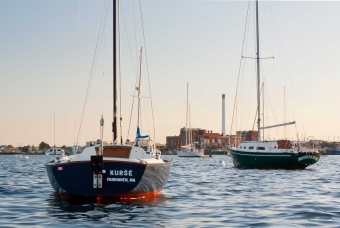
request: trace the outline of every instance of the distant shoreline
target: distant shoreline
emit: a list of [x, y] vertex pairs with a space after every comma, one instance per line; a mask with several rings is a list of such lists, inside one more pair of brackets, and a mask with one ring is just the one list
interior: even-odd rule
[[45, 153], [0, 153], [0, 155], [45, 155]]

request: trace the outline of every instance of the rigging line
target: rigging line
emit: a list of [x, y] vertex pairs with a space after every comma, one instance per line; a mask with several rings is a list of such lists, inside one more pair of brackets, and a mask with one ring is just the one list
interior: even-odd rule
[[[134, 0], [132, 0], [133, 4], [133, 8], [134, 22], [134, 28], [135, 42], [136, 58], [136, 65], [139, 65], [137, 64], [138, 60], [138, 54], [137, 41], [137, 37], [136, 32], [137, 34], [136, 29], [136, 22], [135, 9]], [[138, 78], [138, 71], [136, 74]]]
[[[154, 141], [156, 141], [155, 129], [154, 124], [154, 116], [153, 105], [151, 89], [150, 82], [150, 77], [148, 63], [147, 53], [145, 37], [144, 30], [143, 16], [142, 14], [141, 1], [139, 0], [140, 6], [140, 10], [142, 26], [143, 36], [145, 50], [146, 64], [147, 71], [148, 77], [149, 89], [150, 99], [152, 114], [153, 125], [154, 133]], [[154, 149], [155, 148], [155, 144], [153, 144]]]
[[77, 100], [78, 86], [79, 62], [79, 40], [80, 34], [79, 36], [80, 30], [80, 0], [78, 0], [78, 23], [77, 40], [77, 55], [76, 72], [75, 89], [75, 100], [74, 117], [74, 138], [73, 149], [73, 153], [76, 153], [75, 149], [76, 139], [76, 120]]
[[[235, 110], [235, 121], [232, 122], [236, 122], [235, 127], [235, 129], [242, 129], [243, 122], [242, 121], [238, 121], [240, 115], [238, 114], [239, 112], [239, 106], [241, 105], [237, 105], [240, 103], [241, 97], [241, 93], [240, 91], [240, 96], [238, 96], [236, 103], [237, 104]], [[243, 86], [243, 82], [245, 77], [246, 61], [243, 61], [241, 77], [241, 82], [239, 87], [241, 92]], [[246, 37], [244, 42], [245, 42], [244, 50], [244, 54], [246, 57], [247, 49], [247, 42], [249, 35], [249, 30], [250, 29], [246, 30], [245, 37]], [[246, 22], [248, 25], [251, 17], [251, 16], [249, 16]], [[249, 8], [249, 12], [251, 13], [251, 9], [252, 5], [250, 4]], [[238, 125], [240, 126], [237, 126]]]
[[[270, 3], [266, 5], [268, 6], [267, 7], [263, 7], [265, 12], [266, 19], [266, 23], [268, 32], [270, 47], [271, 52], [271, 56], [274, 56], [274, 50], [272, 42], [271, 34], [270, 31], [272, 31], [270, 27], [270, 23], [267, 22], [270, 21], [270, 16], [268, 12], [266, 11], [268, 10], [267, 8]], [[278, 88], [276, 79], [275, 66], [275, 60], [273, 59], [272, 58], [273, 62], [272, 66], [273, 68], [273, 74], [274, 84], [275, 88]], [[277, 94], [275, 91], [274, 96], [274, 106], [273, 113], [277, 113], [277, 98]], [[278, 101], [280, 104], [281, 102], [281, 100]], [[280, 98], [280, 96], [278, 96], [279, 100]], [[266, 6], [265, 3], [264, 6]]]
[[[131, 126], [132, 118], [134, 103], [136, 94], [136, 90], [135, 88], [134, 93], [132, 99], [132, 105], [130, 114], [130, 118], [128, 130], [127, 135], [127, 140], [129, 137], [130, 130]], [[134, 84], [137, 84], [137, 76], [136, 79], [136, 83]]]
[[255, 122], [256, 124], [257, 113], [257, 109], [256, 111], [255, 118], [253, 123], [252, 132], [254, 132]]
[[[251, 101], [253, 89], [254, 88], [256, 87], [251, 85], [255, 84], [254, 83], [256, 77], [251, 76], [251, 80], [249, 92], [247, 97], [247, 102], [245, 107], [251, 107]], [[240, 119], [244, 120], [243, 119], [247, 120], [245, 122], [245, 126], [248, 126], [249, 117], [250, 113], [250, 109], [247, 110], [249, 110], [246, 114], [246, 112], [242, 115], [244, 115], [244, 117]], [[246, 61], [244, 61], [242, 72], [242, 78], [244, 78], [245, 67], [246, 65]], [[245, 79], [242, 79], [242, 81], [241, 85], [243, 84], [243, 80]], [[255, 72], [256, 70], [256, 63], [255, 66]], [[241, 124], [244, 122], [242, 120]]]
[[[87, 90], [84, 103], [83, 110], [80, 123], [77, 140], [76, 148], [78, 148], [79, 139], [83, 121], [87, 103], [91, 83], [95, 66], [95, 64], [98, 54], [101, 41], [102, 36], [100, 36], [100, 34], [102, 27], [103, 20], [105, 13], [105, 9], [104, 7], [102, 16], [99, 30], [96, 44], [94, 57], [92, 63], [90, 74], [89, 82], [88, 83]], [[107, 12], [106, 15], [107, 17]], [[106, 20], [105, 21], [106, 23]], [[77, 149], [76, 150], [77, 152]]]
[[121, 5], [120, 6], [120, 11], [122, 19], [124, 25], [125, 31], [127, 38], [129, 49], [133, 65], [135, 73], [137, 74], [136, 69], [136, 68], [133, 56], [131, 47], [128, 34], [127, 31], [127, 27], [126, 25], [124, 16], [123, 11]]
[[[137, 86], [138, 74], [138, 67], [136, 71], [136, 68], [132, 52], [131, 44], [130, 43], [126, 25], [122, 8], [121, 9], [121, 5], [120, 4], [120, 9], [123, 22], [125, 29], [126, 34], [129, 47], [129, 49], [133, 65], [136, 76], [135, 86], [136, 84]], [[128, 128], [127, 137], [126, 137], [128, 140], [130, 131], [131, 126], [132, 116], [133, 112], [134, 102], [136, 94], [136, 89], [134, 88], [133, 96], [132, 101], [132, 105], [130, 115], [129, 127]]]
[[[271, 112], [272, 116], [273, 114], [274, 122], [278, 123], [279, 122], [275, 111], [272, 104], [269, 96], [267, 95], [267, 102], [269, 105]], [[269, 93], [267, 87], [265, 87], [265, 90], [266, 94], [270, 94]], [[268, 115], [269, 117], [269, 114]]]
[[273, 23], [275, 28], [275, 32], [276, 31], [280, 46], [281, 51], [283, 56], [283, 58], [286, 68], [288, 76], [289, 81], [292, 89], [293, 90], [294, 100], [297, 108], [301, 123], [301, 124], [304, 131], [304, 128], [299, 108], [298, 107], [297, 101], [296, 99], [295, 92], [291, 79], [288, 68], [286, 60], [284, 56], [284, 54], [281, 43], [280, 38], [278, 34], [277, 28], [273, 15], [272, 10], [270, 4], [269, 5], [270, 11], [273, 19]]
[[[232, 121], [230, 130], [230, 134], [228, 135], [231, 135], [232, 129], [233, 127], [234, 117], [236, 105], [238, 91], [238, 87], [239, 81], [240, 73], [242, 62], [242, 56], [244, 49], [245, 36], [247, 29], [247, 25], [249, 10], [250, 0], [248, 2], [248, 6], [246, 20], [244, 33], [243, 40], [241, 55], [239, 69], [238, 77], [237, 82], [236, 92], [235, 96], [233, 112]], [[230, 136], [229, 138], [229, 146], [230, 144]]]

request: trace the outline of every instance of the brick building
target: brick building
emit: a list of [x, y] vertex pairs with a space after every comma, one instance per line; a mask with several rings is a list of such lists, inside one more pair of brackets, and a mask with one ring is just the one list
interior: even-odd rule
[[244, 141], [257, 141], [257, 131], [238, 131], [236, 135], [230, 135], [232, 136], [227, 135], [223, 136], [218, 133], [214, 133], [208, 130], [197, 128], [188, 128], [188, 136], [186, 136], [186, 129], [181, 127], [179, 136], [166, 136], [166, 147], [172, 151], [177, 151], [182, 146], [186, 146], [186, 137], [188, 144], [195, 144], [197, 148], [212, 149], [225, 149], [228, 147], [229, 139], [232, 146], [236, 145], [236, 146], [240, 143]]
[[176, 152], [178, 147], [179, 137], [180, 136], [167, 136], [166, 139], [166, 148], [174, 152]]
[[258, 131], [237, 131], [236, 134], [238, 136], [244, 137], [245, 138], [244, 141], [257, 141], [258, 139]]

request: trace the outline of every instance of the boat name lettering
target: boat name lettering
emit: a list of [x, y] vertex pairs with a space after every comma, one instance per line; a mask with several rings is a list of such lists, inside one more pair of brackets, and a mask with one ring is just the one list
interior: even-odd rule
[[314, 159], [316, 162], [318, 160], [316, 156], [310, 155], [306, 155], [298, 158], [299, 161], [307, 159]]
[[135, 182], [135, 178], [107, 178], [107, 181], [116, 182]]
[[110, 170], [110, 175], [113, 176], [133, 176], [133, 171], [131, 170]]

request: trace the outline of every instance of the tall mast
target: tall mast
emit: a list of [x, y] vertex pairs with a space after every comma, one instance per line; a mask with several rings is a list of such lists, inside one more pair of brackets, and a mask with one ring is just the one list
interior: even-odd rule
[[137, 127], [139, 127], [140, 117], [140, 106], [141, 90], [141, 72], [142, 56], [142, 48], [141, 46], [140, 55], [140, 73], [139, 71], [140, 75], [138, 89], [138, 114], [137, 123]]
[[261, 140], [261, 133], [260, 131], [261, 125], [260, 100], [260, 59], [259, 40], [259, 32], [258, 13], [258, 0], [256, 0], [256, 22], [257, 46], [257, 58], [256, 56], [257, 62], [257, 104], [257, 113], [258, 119], [257, 123], [258, 127], [258, 142], [262, 141]]
[[263, 135], [262, 134], [263, 142], [265, 140], [264, 136], [265, 138], [264, 133], [264, 113], [265, 115], [264, 110], [264, 105], [265, 107], [264, 99], [264, 82], [263, 80], [262, 87], [262, 103], [263, 103], [262, 107], [263, 119], [262, 123], [263, 129], [263, 133], [262, 131]]
[[189, 113], [188, 111], [189, 115], [189, 127], [188, 131], [189, 137], [189, 144], [192, 144], [192, 133], [190, 129], [191, 127], [191, 123], [190, 108], [190, 104], [189, 107]]
[[[285, 97], [286, 99], [285, 92], [285, 86], [284, 88], [284, 123], [286, 123], [286, 100]], [[284, 126], [284, 139], [286, 139], [286, 126]]]
[[113, 138], [113, 142], [115, 142], [117, 138], [117, 93], [116, 82], [116, 62], [117, 58], [116, 53], [116, 32], [117, 28], [116, 23], [116, 11], [118, 7], [117, 6], [117, 0], [113, 0], [113, 119], [112, 126]]
[[225, 136], [225, 94], [222, 94], [222, 136]]
[[187, 100], [186, 115], [186, 147], [188, 143], [188, 90], [189, 86], [187, 81]]

